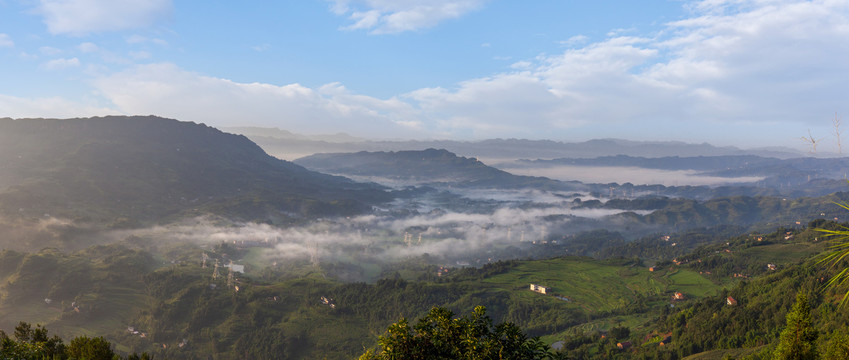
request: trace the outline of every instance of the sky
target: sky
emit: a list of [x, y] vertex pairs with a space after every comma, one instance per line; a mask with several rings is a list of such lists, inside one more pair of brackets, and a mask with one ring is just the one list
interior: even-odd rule
[[[309, 0], [278, 1], [66, 0], [0, 0], [0, 117], [41, 117], [62, 118], [113, 115], [155, 115], [221, 127], [246, 126], [274, 127], [304, 134], [344, 133], [374, 139], [457, 139], [517, 138], [580, 141], [601, 138], [658, 141], [680, 141], [744, 147], [783, 146], [809, 150], [814, 139], [819, 151], [837, 151], [834, 120], [849, 115], [849, 1], [735, 0], [572, 1], [568, 0]], [[849, 118], [838, 129], [849, 135]]]

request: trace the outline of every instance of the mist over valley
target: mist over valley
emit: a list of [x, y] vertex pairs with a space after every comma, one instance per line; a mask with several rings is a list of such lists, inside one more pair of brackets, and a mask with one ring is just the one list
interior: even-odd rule
[[[690, 289], [706, 298], [726, 284], [696, 267], [649, 275], [650, 286], [633, 296], [614, 279], [640, 280], [650, 263], [667, 264], [730, 238], [747, 245], [755, 234], [772, 239], [768, 246], [782, 246], [780, 234], [803, 233], [811, 221], [841, 220], [844, 211], [835, 203], [849, 198], [837, 168], [844, 166], [843, 158], [770, 158], [752, 154], [642, 157], [626, 156], [531, 158], [488, 163], [443, 149], [361, 151], [346, 153], [318, 153], [288, 161], [274, 158], [246, 137], [222, 132], [206, 125], [154, 117], [105, 117], [101, 118], [0, 120], [0, 168], [4, 173], [0, 196], [0, 284], [0, 327], [11, 328], [20, 320], [44, 323], [65, 337], [95, 330], [132, 351], [148, 351], [167, 358], [186, 358], [205, 353], [227, 354], [262, 349], [233, 326], [240, 318], [277, 319], [267, 325], [239, 325], [254, 337], [283, 332], [277, 339], [295, 359], [331, 354], [333, 358], [347, 358], [361, 349], [368, 333], [377, 332], [401, 312], [418, 313], [438, 303], [461, 309], [477, 301], [491, 306], [495, 321], [515, 320], [536, 336], [553, 333], [546, 323], [514, 313], [525, 304], [527, 282], [555, 284], [559, 295], [542, 307], [549, 315], [558, 314], [555, 327], [579, 326], [585, 313], [600, 317], [596, 326], [608, 327], [613, 318], [586, 310], [592, 303], [614, 314], [627, 313], [639, 298], [663, 298], [672, 289]], [[317, 337], [338, 320], [350, 327], [346, 345], [331, 351]], [[603, 299], [595, 285], [580, 290], [568, 288], [605, 279], [604, 292], [620, 294], [618, 302]], [[229, 340], [219, 351], [207, 331]], [[127, 326], [144, 329], [145, 338], [122, 329]], [[575, 269], [601, 266], [593, 276]], [[793, 259], [767, 257], [771, 261], [789, 265]], [[556, 278], [539, 268], [558, 268]], [[366, 297], [370, 292], [382, 292], [382, 299]]]

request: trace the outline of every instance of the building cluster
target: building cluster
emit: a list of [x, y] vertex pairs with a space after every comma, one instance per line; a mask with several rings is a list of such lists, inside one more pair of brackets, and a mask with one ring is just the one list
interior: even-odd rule
[[323, 296], [321, 296], [320, 300], [321, 304], [329, 306], [331, 309], [335, 309], [336, 305], [333, 299]]
[[127, 332], [131, 334], [136, 335], [142, 338], [146, 338], [147, 337], [147, 333], [134, 328], [133, 326], [128, 326], [127, 328]]

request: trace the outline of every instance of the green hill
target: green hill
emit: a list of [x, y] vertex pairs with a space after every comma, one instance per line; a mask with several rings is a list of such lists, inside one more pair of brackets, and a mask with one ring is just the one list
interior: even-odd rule
[[351, 214], [370, 209], [370, 205], [389, 200], [389, 195], [376, 186], [356, 183], [346, 179], [312, 172], [292, 163], [273, 158], [243, 136], [228, 134], [204, 125], [155, 117], [110, 117], [78, 119], [0, 119], [0, 212], [10, 218], [29, 218], [49, 216], [96, 222], [134, 223], [210, 213], [241, 219], [281, 221], [302, 216], [311, 216]]

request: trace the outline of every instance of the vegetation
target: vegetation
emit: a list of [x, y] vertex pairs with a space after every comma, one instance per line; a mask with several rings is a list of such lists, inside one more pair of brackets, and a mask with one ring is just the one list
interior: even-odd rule
[[385, 334], [378, 339], [379, 348], [376, 353], [371, 349], [361, 356], [359, 360], [402, 359], [462, 359], [466, 360], [525, 359], [529, 360], [549, 358], [548, 347], [536, 338], [529, 338], [515, 325], [509, 322], [493, 325], [483, 306], [477, 306], [469, 317], [453, 318], [454, 314], [445, 308], [434, 307], [411, 328], [405, 318], [389, 326]]
[[786, 326], [781, 333], [778, 345], [772, 357], [776, 360], [811, 360], [818, 359], [818, 352], [816, 344], [816, 340], [818, 336], [817, 330], [813, 327], [810, 315], [810, 308], [808, 304], [807, 296], [803, 293], [799, 293], [791, 311], [786, 316], [787, 322]]
[[[849, 267], [845, 266], [844, 260], [849, 256], [849, 227], [841, 226], [829, 228], [822, 228], [816, 229], [830, 237], [833, 243], [829, 249], [830, 251], [821, 261], [833, 268], [843, 266], [837, 274], [830, 278], [827, 286], [835, 288], [843, 286], [849, 278]], [[849, 298], [849, 289], [844, 294], [840, 304], [844, 306]], [[849, 211], [849, 203], [838, 203], [839, 206]]]
[[7, 359], [34, 360], [48, 359], [59, 360], [141, 360], [150, 358], [146, 352], [141, 355], [135, 353], [126, 357], [122, 357], [115, 354], [110, 343], [102, 337], [90, 338], [86, 336], [77, 337], [71, 340], [70, 344], [66, 346], [58, 336], [48, 337], [47, 329], [38, 324], [34, 329], [29, 323], [21, 322], [15, 327], [13, 340], [0, 329], [0, 358]]
[[[227, 286], [226, 275], [212, 280], [212, 267], [201, 268], [199, 248], [185, 245], [158, 249], [160, 256], [133, 247], [145, 244], [132, 238], [125, 244], [98, 246], [67, 255], [50, 249], [32, 254], [6, 251], [0, 253], [0, 319], [37, 321], [57, 330], [65, 338], [101, 336], [119, 353], [146, 352], [159, 358], [188, 359], [204, 353], [220, 359], [257, 358], [281, 359], [296, 358], [347, 359], [376, 344], [378, 334], [401, 317], [425, 317], [434, 305], [457, 314], [483, 305], [493, 323], [512, 323], [528, 336], [540, 336], [543, 343], [564, 342], [559, 356], [591, 358], [610, 355], [678, 358], [708, 350], [775, 345], [797, 288], [815, 293], [821, 277], [827, 276], [813, 261], [799, 262], [826, 248], [826, 244], [815, 240], [814, 230], [779, 230], [773, 233], [741, 236], [699, 247], [691, 254], [655, 263], [653, 272], [640, 258], [594, 259], [582, 257], [566, 257], [543, 260], [494, 262], [479, 268], [452, 269], [435, 277], [436, 269], [411, 261], [401, 274], [387, 273], [375, 283], [342, 283], [323, 277], [322, 270], [307, 262], [289, 264], [288, 270], [260, 271], [236, 278], [239, 291]], [[811, 306], [815, 327], [825, 335], [843, 329], [844, 311], [828, 305], [827, 297], [816, 295]], [[204, 250], [213, 259], [225, 253], [237, 256], [244, 250], [226, 245]], [[548, 295], [529, 291], [530, 282], [549, 287]], [[625, 353], [615, 345], [626, 341], [636, 345]], [[816, 340], [823, 354], [831, 335]], [[724, 305], [728, 295], [741, 302], [735, 307]], [[684, 300], [671, 300], [675, 291], [684, 293]], [[767, 270], [766, 263], [777, 264], [777, 270]], [[24, 286], [29, 282], [41, 283], [41, 287]], [[818, 226], [837, 226], [826, 222], [817, 222]], [[732, 277], [742, 271], [748, 278]], [[823, 313], [832, 322], [823, 322]]]
[[292, 163], [273, 158], [245, 137], [225, 133], [205, 125], [155, 117], [134, 117], [108, 116], [100, 118], [56, 120], [50, 119], [0, 120], [0, 162], [4, 171], [0, 178], [0, 214], [13, 218], [43, 218], [45, 214], [96, 224], [125, 228], [156, 221], [211, 213], [241, 220], [274, 220], [285, 223], [306, 217], [355, 214], [370, 209], [371, 205], [390, 201], [390, 195], [377, 185], [355, 183], [347, 179], [313, 172]]

